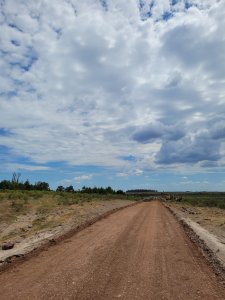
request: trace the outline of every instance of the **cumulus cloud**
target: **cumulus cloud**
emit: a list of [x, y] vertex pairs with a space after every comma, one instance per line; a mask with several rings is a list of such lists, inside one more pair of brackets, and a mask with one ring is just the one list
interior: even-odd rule
[[[64, 161], [71, 165], [96, 165], [116, 168], [120, 174], [145, 168], [159, 168], [182, 164], [195, 164], [199, 167], [223, 165], [225, 158], [223, 148], [225, 140], [224, 127], [225, 93], [225, 43], [224, 34], [225, 22], [224, 15], [225, 5], [223, 1], [178, 0], [174, 1], [165, 0], [159, 1], [145, 0], [135, 1], [108, 0], [101, 1], [93, 0], [45, 1], [6, 0], [1, 2], [0, 19], [0, 144], [10, 150], [10, 158], [24, 157], [38, 164], [45, 164], [56, 161]], [[128, 155], [139, 158], [135, 161], [123, 160]]]

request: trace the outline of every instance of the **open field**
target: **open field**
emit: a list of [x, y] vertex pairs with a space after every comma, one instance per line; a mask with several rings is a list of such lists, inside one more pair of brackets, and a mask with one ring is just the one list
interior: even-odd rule
[[201, 299], [208, 300], [225, 298], [225, 290], [194, 244], [188, 238], [180, 225], [169, 211], [158, 201], [143, 203], [119, 211], [96, 223], [71, 237], [19, 265], [0, 274], [1, 294], [2, 299], [115, 299], [150, 299], [154, 300], [163, 299]]
[[190, 192], [186, 193], [178, 193], [174, 195], [181, 196], [182, 198], [181, 202], [184, 203], [190, 204], [194, 206], [207, 207], [217, 207], [223, 209], [225, 209], [225, 193], [223, 192], [199, 192], [193, 193]]
[[179, 200], [179, 202], [189, 204], [194, 206], [207, 207], [217, 207], [223, 209], [225, 209], [225, 192], [132, 192], [134, 193], [129, 193], [129, 195], [137, 196], [141, 196], [144, 198], [158, 198], [165, 199], [169, 201]]

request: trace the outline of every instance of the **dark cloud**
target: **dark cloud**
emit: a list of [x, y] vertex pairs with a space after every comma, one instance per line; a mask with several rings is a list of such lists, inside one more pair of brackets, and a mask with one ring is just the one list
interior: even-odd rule
[[196, 138], [193, 142], [190, 138], [186, 138], [176, 142], [165, 142], [163, 143], [159, 152], [156, 157], [157, 163], [162, 164], [178, 164], [176, 163], [194, 164], [203, 161], [210, 161], [214, 162], [220, 160], [219, 148], [219, 144], [214, 141], [208, 139]]
[[149, 125], [149, 126], [141, 128], [137, 130], [136, 131], [133, 135], [132, 137], [133, 139], [134, 140], [141, 143], [147, 143], [151, 141], [161, 137], [163, 136], [163, 132], [162, 128], [158, 128], [153, 125]]
[[158, 123], [155, 124], [150, 124], [150, 125], [139, 128], [137, 128], [132, 136], [132, 139], [140, 143], [148, 143], [153, 141], [157, 139], [168, 140], [174, 140], [174, 141], [178, 140], [184, 136], [186, 132], [177, 125], [173, 126], [168, 126]]
[[215, 126], [214, 127], [211, 131], [210, 134], [211, 138], [216, 140], [219, 139], [225, 139], [225, 130], [224, 121], [223, 124], [218, 124]]

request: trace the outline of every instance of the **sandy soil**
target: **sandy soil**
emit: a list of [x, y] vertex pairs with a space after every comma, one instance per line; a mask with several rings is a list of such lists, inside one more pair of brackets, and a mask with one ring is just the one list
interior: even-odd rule
[[[102, 201], [85, 202], [81, 204], [77, 204], [66, 207], [60, 207], [56, 210], [51, 212], [51, 216], [48, 217], [54, 218], [56, 226], [50, 226], [43, 229], [34, 226], [34, 221], [42, 217], [33, 213], [34, 212], [24, 215], [19, 215], [16, 220], [9, 225], [2, 223], [0, 230], [0, 239], [2, 242], [11, 242], [15, 243], [14, 249], [4, 251], [0, 249], [0, 267], [6, 263], [4, 262], [9, 262], [17, 257], [22, 256], [39, 247], [44, 243], [65, 234], [71, 230], [75, 229], [79, 226], [108, 212], [134, 203], [133, 201], [121, 200]], [[8, 238], [9, 234], [13, 234], [13, 238]]]
[[124, 209], [115, 213], [85, 229], [68, 239], [54, 246], [23, 263], [0, 274], [1, 299], [118, 299], [180, 299], [184, 300], [201, 299], [207, 300], [218, 299], [225, 299], [225, 290], [197, 248], [188, 238], [180, 225], [169, 211], [160, 202], [154, 201], [149, 203], [144, 203]]

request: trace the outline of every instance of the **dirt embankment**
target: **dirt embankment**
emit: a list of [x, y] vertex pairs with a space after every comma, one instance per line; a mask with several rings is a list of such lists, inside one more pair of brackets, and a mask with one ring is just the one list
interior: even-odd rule
[[164, 205], [166, 205], [172, 212], [185, 228], [186, 232], [189, 236], [198, 246], [201, 250], [203, 254], [213, 266], [216, 273], [220, 274], [225, 279], [225, 213], [223, 209], [216, 208], [202, 207], [194, 207], [190, 205], [186, 204], [170, 203], [169, 205], [168, 203]]
[[182, 215], [190, 219], [198, 224], [214, 235], [217, 236], [221, 243], [225, 244], [225, 210], [223, 209], [218, 208], [214, 207], [199, 207], [191, 206], [190, 204], [178, 203], [174, 203], [170, 205], [171, 207], [176, 209]]
[[121, 210], [94, 224], [58, 244], [17, 266], [0, 274], [1, 295], [2, 299], [118, 299], [149, 299], [153, 300], [164, 299], [202, 299], [206, 300], [219, 299], [225, 299], [225, 291], [218, 279], [197, 248], [189, 239], [181, 226], [170, 212], [158, 201], [144, 203]]
[[[123, 200], [114, 200], [106, 201], [102, 200], [100, 201], [85, 202], [80, 204], [76, 204], [66, 207], [58, 207], [47, 212], [48, 215], [44, 212], [35, 213], [32, 211], [26, 214], [18, 215], [13, 222], [9, 224], [2, 222], [1, 225], [0, 239], [2, 242], [11, 242], [16, 244], [13, 249], [5, 251], [0, 249], [0, 268], [4, 268], [6, 264], [10, 263], [15, 260], [40, 247], [49, 242], [51, 243], [67, 234], [72, 233], [86, 226], [116, 210], [137, 203], [133, 201]], [[41, 219], [43, 222], [47, 219], [54, 219], [53, 223], [48, 221], [43, 224], [37, 221]]]

